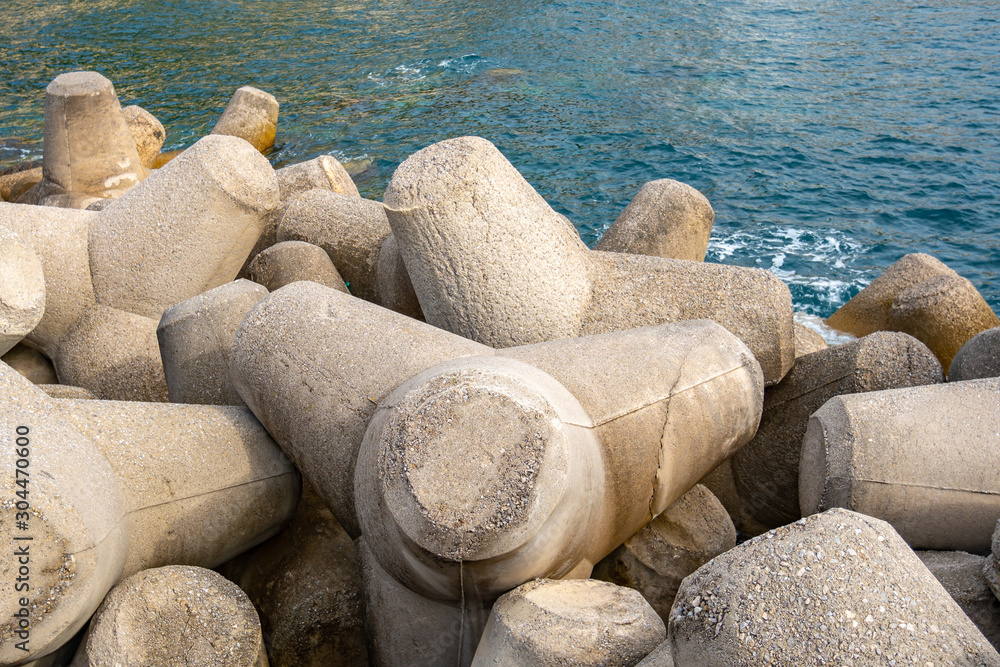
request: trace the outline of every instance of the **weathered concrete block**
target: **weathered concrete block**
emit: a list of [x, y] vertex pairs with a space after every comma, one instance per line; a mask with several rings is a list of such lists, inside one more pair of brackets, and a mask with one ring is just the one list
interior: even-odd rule
[[758, 525], [751, 535], [800, 519], [802, 515], [798, 502], [799, 470], [803, 439], [811, 416], [834, 396], [944, 382], [944, 376], [936, 357], [920, 342], [907, 334], [879, 332], [854, 341], [798, 358], [794, 367], [784, 379], [765, 393], [764, 408], [760, 426], [754, 438], [732, 458], [732, 469], [743, 509]]
[[[596, 544], [591, 534], [589, 548], [606, 549], [594, 563], [688, 490], [717, 463], [737, 449], [756, 429], [761, 389], [756, 365], [744, 346], [719, 327], [706, 322], [679, 324], [497, 351], [312, 283], [295, 283], [266, 297], [243, 321], [234, 343], [231, 371], [241, 395], [301, 467], [350, 533], [356, 524], [351, 494], [346, 492], [366, 429], [374, 449], [392, 414], [405, 421], [412, 397], [398, 407], [390, 392], [402, 398], [412, 384], [413, 392], [431, 391], [437, 375], [452, 377], [464, 391], [481, 392], [484, 401], [468, 407], [481, 417], [463, 416], [463, 423], [514, 421], [502, 428], [518, 429], [520, 405], [543, 406], [548, 401], [563, 413], [582, 402], [588, 416], [565, 416], [582, 439], [579, 447], [591, 447], [598, 432], [610, 450], [605, 457], [627, 456], [628, 460], [606, 468], [619, 499], [604, 508], [609, 545]], [[494, 379], [503, 385], [508, 372], [514, 385], [542, 396], [520, 399], [491, 416]], [[309, 349], [273, 351], [278, 340], [310, 340]], [[452, 436], [469, 438], [456, 424], [437, 435], [443, 453]], [[482, 362], [482, 387], [473, 364], [464, 369], [460, 358], [472, 355]], [[492, 439], [514, 437], [510, 431], [486, 429], [482, 446]], [[506, 458], [542, 456], [542, 452], [510, 450]], [[661, 447], [661, 441], [685, 441], [684, 451]], [[385, 401], [378, 425], [369, 425], [379, 401]], [[565, 435], [553, 431], [553, 447], [565, 447]], [[650, 450], [640, 455], [636, 448], [650, 436]], [[709, 414], [709, 405], [718, 407], [709, 424], [701, 416]], [[468, 484], [493, 484], [489, 479], [467, 479]], [[420, 410], [438, 410], [436, 399]], [[530, 376], [543, 383], [531, 389]], [[671, 464], [659, 457], [681, 457]], [[451, 531], [442, 523], [442, 540]], [[686, 433], [696, 423], [698, 433]]]
[[80, 667], [119, 667], [123, 665], [164, 665], [186, 664], [207, 667], [269, 667], [261, 635], [261, 624], [256, 611], [245, 593], [235, 584], [213, 571], [198, 567], [173, 565], [142, 571], [124, 580], [112, 590], [94, 615], [86, 638], [72, 665]]
[[264, 228], [248, 258], [241, 275], [247, 270], [249, 262], [265, 249], [276, 243], [277, 228], [288, 206], [300, 195], [313, 189], [321, 189], [360, 197], [357, 187], [341, 163], [331, 156], [320, 156], [311, 160], [286, 166], [275, 171], [279, 187], [279, 204], [266, 219]]
[[31, 245], [14, 232], [0, 225], [0, 355], [5, 354], [27, 336], [41, 321], [45, 308], [46, 287], [42, 264]]
[[234, 279], [263, 228], [265, 218], [278, 204], [277, 180], [268, 161], [244, 141], [231, 137], [208, 135], [127, 194], [104, 209], [90, 225], [89, 240], [90, 264], [95, 293], [100, 303], [158, 320], [165, 308]]
[[159, 120], [148, 111], [137, 105], [131, 105], [121, 109], [143, 167], [148, 170], [153, 168], [155, 164], [166, 137], [166, 132]]
[[675, 663], [673, 659], [673, 648], [669, 640], [662, 643], [652, 652], [648, 656], [638, 663], [637, 667], [675, 667]]
[[96, 72], [79, 71], [58, 75], [46, 88], [43, 170], [43, 180], [18, 200], [28, 203], [71, 208], [84, 208], [95, 198], [118, 198], [146, 176], [112, 83]]
[[796, 355], [796, 359], [811, 353], [825, 349], [829, 346], [819, 333], [812, 329], [798, 322], [794, 322], [794, 336]]
[[[426, 598], [454, 604], [470, 592], [487, 601], [534, 577], [587, 576], [596, 563], [674, 501], [752, 436], [759, 418], [763, 387], [758, 364], [740, 341], [711, 321], [686, 322], [500, 350], [496, 350], [313, 283], [299, 282], [268, 295], [244, 320], [234, 342], [230, 372], [239, 392], [304, 473], [349, 532], [363, 534], [382, 570], [399, 584]], [[292, 339], [309, 345], [289, 346]]]
[[43, 177], [42, 161], [32, 160], [22, 162], [13, 166], [0, 170], [0, 200], [8, 202], [16, 202], [22, 194], [41, 181]]
[[708, 200], [697, 189], [669, 178], [647, 182], [593, 248], [600, 251], [626, 253], [703, 262], [705, 257], [714, 220], [714, 212]]
[[517, 665], [555, 666], [560, 665], [635, 665], [658, 646], [667, 634], [661, 619], [635, 590], [593, 580], [537, 580], [525, 584], [502, 596], [494, 605], [473, 662], [474, 667]]
[[383, 243], [379, 253], [376, 271], [376, 284], [379, 304], [388, 309], [419, 320], [424, 319], [418, 299], [415, 293], [400, 252], [394, 235], [390, 234]]
[[[0, 664], [15, 664], [41, 657], [67, 642], [86, 622], [114, 583], [143, 569], [170, 564], [184, 564], [213, 567], [275, 534], [293, 513], [299, 492], [298, 473], [246, 408], [52, 399], [7, 366], [0, 365], [0, 429], [24, 440], [0, 451], [0, 474], [13, 481], [17, 470], [27, 470], [30, 480], [24, 500], [9, 494], [0, 501], [0, 510], [12, 520], [0, 523], [0, 538], [7, 546], [19, 543], [14, 538], [31, 537], [31, 587], [20, 596], [0, 595], [0, 636], [12, 639], [17, 613], [26, 608], [31, 630], [27, 654], [6, 639], [0, 643]], [[11, 582], [19, 565], [13, 547], [0, 551], [0, 572]], [[19, 509], [14, 501], [27, 502], [29, 510]]]
[[263, 286], [269, 291], [274, 291], [288, 284], [298, 281], [311, 281], [346, 293], [350, 292], [326, 251], [319, 247], [302, 241], [285, 241], [271, 246], [257, 255], [249, 265], [247, 273], [249, 279]]
[[992, 377], [1000, 377], [1000, 327], [995, 327], [977, 334], [964, 345], [955, 356], [949, 368], [948, 377], [949, 381], [959, 381]]
[[830, 327], [861, 337], [877, 331], [891, 330], [890, 313], [894, 301], [905, 290], [929, 278], [944, 275], [956, 275], [954, 271], [932, 256], [920, 253], [906, 255], [887, 269], [825, 321]]
[[6, 353], [0, 359], [34, 384], [54, 384], [59, 382], [53, 364], [46, 355], [20, 342]]
[[414, 592], [385, 572], [362, 536], [355, 541], [359, 569], [362, 578], [365, 601], [365, 628], [368, 641], [368, 654], [373, 665], [388, 667], [401, 664], [410, 667], [436, 667], [440, 665], [470, 665], [489, 613], [489, 603], [484, 603], [471, 588], [468, 596], [460, 601], [442, 601], [425, 597]]
[[835, 509], [807, 518], [747, 542], [713, 560], [684, 580], [671, 613], [669, 635], [677, 665], [736, 667], [770, 664], [789, 665], [901, 664], [1000, 665], [1000, 656], [888, 523], [850, 511]]
[[95, 301], [94, 290], [91, 280], [88, 241], [89, 226], [97, 220], [97, 213], [56, 208], [0, 203], [0, 225], [17, 233], [21, 239], [29, 243], [41, 262], [46, 286], [45, 313], [38, 324], [27, 337], [28, 341], [38, 346], [52, 359], [57, 355], [59, 342]]
[[168, 401], [168, 392], [156, 335], [156, 320], [105, 306], [95, 305], [88, 310], [62, 340], [55, 361], [60, 382], [87, 388], [104, 400], [163, 402]]
[[437, 143], [412, 155], [397, 170], [385, 194], [385, 209], [424, 314], [431, 324], [490, 345], [504, 347], [675, 321], [711, 318], [739, 337], [756, 355], [768, 384], [776, 383], [792, 365], [794, 354], [791, 300], [787, 287], [773, 274], [760, 270], [588, 250], [572, 227], [546, 203], [490, 142], [474, 136]]
[[363, 626], [364, 602], [354, 543], [312, 489], [306, 483], [296, 512], [288, 526], [273, 538], [217, 568], [219, 572], [242, 588], [258, 610], [271, 667], [353, 667], [369, 664]]
[[991, 591], [984, 574], [985, 558], [960, 551], [919, 551], [915, 553], [988, 640], [994, 648], [1000, 650], [1000, 602]]
[[267, 295], [267, 289], [259, 284], [245, 280], [235, 280], [179, 303], [165, 310], [156, 329], [156, 337], [170, 402], [212, 405], [244, 405], [229, 377], [229, 362], [233, 339], [242, 320], [258, 301]]
[[68, 399], [75, 399], [94, 400], [98, 398], [94, 393], [89, 390], [82, 387], [60, 384], [37, 384], [38, 388], [43, 391], [51, 398]]
[[840, 396], [831, 399], [811, 417], [802, 446], [799, 494], [802, 512], [806, 515], [833, 507], [842, 507], [887, 520], [914, 549], [957, 550], [983, 554], [989, 549], [990, 537], [1000, 513], [1000, 440], [996, 436], [1000, 423], [1000, 379], [995, 378]]
[[274, 96], [251, 86], [243, 86], [236, 91], [211, 132], [215, 135], [227, 135], [244, 139], [258, 151], [263, 152], [274, 145], [276, 135], [279, 107], [278, 102]]
[[385, 240], [391, 233], [384, 209], [380, 203], [347, 194], [315, 189], [299, 196], [291, 203], [283, 216], [277, 232], [277, 241], [303, 241], [319, 246], [325, 250], [354, 295], [374, 303], [380, 303], [376, 277], [380, 251]]
[[953, 358], [963, 345], [980, 332], [1000, 326], [1000, 320], [969, 280], [957, 275], [944, 275], [933, 277], [906, 289], [894, 300], [890, 314], [890, 329], [907, 332], [925, 343], [936, 355], [947, 373]]
[[726, 510], [715, 496], [703, 486], [697, 485], [596, 565], [592, 577], [638, 590], [666, 624], [677, 591], [683, 579], [713, 558], [736, 546], [736, 531]]

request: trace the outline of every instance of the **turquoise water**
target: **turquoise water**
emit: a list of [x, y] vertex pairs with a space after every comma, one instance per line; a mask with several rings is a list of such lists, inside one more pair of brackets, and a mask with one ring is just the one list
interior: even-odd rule
[[931, 252], [974, 282], [996, 311], [1000, 308], [1000, 1], [911, 1], [655, 0], [549, 2], [520, 0], [329, 1], [3, 0], [0, 15], [0, 166], [41, 153], [44, 85], [63, 70], [96, 69], [112, 79], [123, 103], [138, 103], [153, 112], [168, 129], [167, 147], [182, 148], [210, 129], [234, 89], [247, 83], [270, 91], [282, 104], [277, 147], [269, 156], [276, 167], [327, 153], [366, 167], [356, 178], [363, 195], [379, 199], [396, 165], [413, 151], [447, 137], [473, 133], [492, 139], [549, 202], [576, 223], [587, 243], [595, 241], [645, 181], [667, 177], [690, 183], [708, 196], [717, 214], [708, 260], [769, 268], [787, 281], [799, 308], [824, 317], [905, 252]]

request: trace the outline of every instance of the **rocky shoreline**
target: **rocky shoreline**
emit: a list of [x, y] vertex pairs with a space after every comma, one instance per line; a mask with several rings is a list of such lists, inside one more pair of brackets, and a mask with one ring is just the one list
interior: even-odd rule
[[5, 442], [0, 459], [0, 664], [45, 667], [124, 665], [1000, 665], [1000, 321], [973, 284], [928, 254], [905, 255], [826, 321], [845, 343], [831, 344], [796, 320], [787, 286], [766, 270], [704, 263], [715, 212], [701, 192], [671, 179], [648, 182], [592, 250], [487, 139], [460, 136], [423, 148], [398, 166], [381, 202], [362, 198], [343, 165], [329, 155], [274, 170], [263, 155], [278, 135], [278, 101], [255, 87], [239, 88], [211, 133], [185, 150], [161, 154], [167, 131], [145, 108], [122, 107], [109, 80], [92, 71], [57, 76], [46, 90], [44, 160], [0, 172], [0, 418]]

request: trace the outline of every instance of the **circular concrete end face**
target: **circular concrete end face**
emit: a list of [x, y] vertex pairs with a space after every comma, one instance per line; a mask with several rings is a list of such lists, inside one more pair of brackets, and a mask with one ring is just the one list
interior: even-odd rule
[[662, 642], [666, 636], [665, 624], [637, 591], [608, 583], [592, 580], [543, 580], [531, 581], [501, 597], [495, 605], [474, 664], [531, 664], [562, 665], [635, 664]]
[[45, 89], [48, 96], [73, 97], [84, 95], [109, 95], [114, 94], [114, 89], [111, 81], [97, 72], [89, 71], [77, 71], [58, 75]]
[[529, 543], [544, 542], [546, 533], [561, 534], [568, 519], [562, 516], [567, 505], [584, 518], [599, 499], [595, 479], [601, 479], [600, 455], [585, 411], [567, 389], [546, 374], [523, 363], [501, 358], [475, 358], [442, 364], [402, 385], [383, 404], [385, 419], [375, 419], [366, 440], [374, 470], [359, 473], [377, 475], [376, 491], [402, 534], [420, 548], [435, 556], [454, 561], [478, 561], [511, 555]]
[[239, 587], [213, 571], [192, 566], [168, 566], [143, 571], [129, 578], [113, 589], [95, 615], [84, 650], [90, 666], [97, 667], [139, 664], [148, 665], [189, 664], [225, 667], [253, 667], [260, 664], [263, 650], [259, 617], [248, 597]]

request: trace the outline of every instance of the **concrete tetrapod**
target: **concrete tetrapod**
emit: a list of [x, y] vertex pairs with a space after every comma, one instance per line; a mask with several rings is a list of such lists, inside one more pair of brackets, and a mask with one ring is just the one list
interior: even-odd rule
[[263, 286], [269, 291], [274, 291], [288, 284], [298, 281], [311, 281], [347, 293], [348, 289], [336, 268], [325, 251], [320, 247], [301, 241], [285, 241], [266, 248], [251, 261], [246, 271], [248, 278]]
[[811, 415], [833, 396], [944, 382], [944, 376], [939, 362], [927, 347], [913, 337], [902, 333], [878, 332], [857, 340], [832, 347], [798, 358], [795, 365], [782, 381], [766, 391], [761, 424], [755, 437], [732, 458], [732, 469], [742, 509], [757, 524], [752, 531], [745, 525], [742, 532], [756, 534], [802, 518], [798, 500], [799, 475], [802, 441]]
[[59, 382], [53, 364], [45, 355], [23, 343], [19, 343], [1, 357], [0, 361], [5, 363], [35, 384], [54, 384]]
[[279, 203], [267, 218], [264, 228], [249, 256], [240, 276], [244, 276], [250, 262], [261, 252], [277, 242], [277, 229], [286, 210], [297, 197], [313, 189], [325, 190], [361, 198], [357, 188], [350, 176], [339, 161], [331, 156], [324, 155], [304, 162], [288, 165], [275, 171], [279, 189]]
[[0, 555], [0, 576], [12, 585], [19, 576], [27, 586], [0, 598], [0, 664], [19, 665], [52, 652], [75, 635], [115, 583], [139, 570], [171, 563], [215, 567], [277, 532], [295, 509], [300, 485], [298, 473], [246, 408], [127, 403], [92, 400], [51, 399], [6, 365], [0, 365], [0, 428], [12, 441], [0, 453], [0, 474], [24, 494], [5, 493], [1, 503], [0, 541], [7, 546]]
[[427, 322], [485, 344], [503, 347], [669, 322], [712, 318], [740, 338], [756, 354], [767, 384], [777, 383], [793, 364], [795, 355], [790, 292], [775, 275], [763, 270], [588, 250], [568, 220], [554, 211], [490, 142], [473, 136], [443, 141], [416, 152], [400, 165], [386, 191], [383, 205]]
[[86, 637], [75, 657], [71, 667], [149, 667], [173, 665], [196, 665], [200, 667], [269, 667], [261, 633], [261, 624], [257, 612], [245, 593], [238, 586], [211, 570], [193, 566], [171, 565], [137, 572], [114, 587], [95, 613]]
[[811, 417], [802, 446], [799, 482], [800, 505], [804, 516], [839, 506], [888, 521], [914, 549], [953, 550], [984, 554], [989, 551], [990, 537], [1000, 515], [1000, 439], [995, 435], [1000, 428], [1000, 378], [985, 379], [840, 396], [831, 399]]
[[58, 75], [46, 88], [43, 163], [43, 180], [19, 198], [20, 202], [70, 208], [84, 208], [96, 199], [119, 197], [143, 179], [146, 175], [112, 82], [96, 72], [80, 71]]
[[242, 320], [258, 301], [267, 295], [267, 289], [256, 283], [243, 279], [230, 282], [175, 305], [165, 310], [156, 329], [159, 353], [162, 363], [170, 402], [212, 405], [244, 405], [229, 378], [229, 361], [233, 339]]
[[662, 621], [637, 591], [608, 583], [589, 579], [560, 581], [538, 580], [527, 583], [505, 594], [494, 605], [473, 662], [473, 667], [528, 665], [543, 667], [579, 666], [632, 667], [655, 649], [666, 638], [666, 629]]
[[142, 164], [147, 170], [153, 168], [165, 140], [166, 134], [164, 127], [150, 112], [137, 105], [129, 105], [122, 110], [130, 133], [134, 142]]
[[263, 152], [275, 144], [279, 107], [279, 103], [273, 95], [251, 86], [244, 86], [237, 89], [213, 129], [211, 134], [234, 136], [245, 140], [259, 152]]
[[[234, 279], [277, 201], [277, 182], [268, 161], [240, 139], [221, 136], [205, 137], [165, 167], [99, 212], [81, 211], [0, 203], [0, 226], [10, 228], [33, 247], [40, 260], [46, 282], [46, 313], [26, 340], [42, 349], [61, 369], [73, 365], [59, 359], [74, 356], [80, 361], [85, 354], [64, 341], [72, 331], [87, 328], [86, 336], [75, 336], [86, 350], [115, 350], [118, 365], [128, 364], [148, 369], [131, 377], [150, 377], [151, 384], [120, 382], [105, 387], [100, 383], [113, 375], [80, 363], [74, 378], [62, 380], [87, 387], [103, 398], [123, 399], [152, 399], [156, 393], [166, 396], [161, 363], [149, 336], [165, 308]], [[105, 310], [85, 318], [96, 302]], [[94, 359], [107, 369], [115, 365]], [[130, 360], [128, 350], [136, 351]]]
[[41, 261], [30, 245], [13, 232], [0, 225], [0, 355], [4, 355], [28, 335], [42, 319], [44, 313], [46, 292], [44, 275]]
[[278, 204], [277, 177], [267, 160], [244, 141], [234, 137], [207, 135], [137, 187], [102, 210], [89, 227], [89, 251], [94, 290], [99, 303], [156, 319], [170, 306], [234, 279], [262, 231], [265, 218]]
[[244, 319], [233, 345], [231, 374], [241, 396], [294, 460], [350, 533], [362, 533], [382, 571], [425, 598], [450, 603], [472, 592], [486, 602], [534, 577], [588, 576], [593, 565], [667, 507], [754, 434], [764, 389], [759, 368], [746, 346], [715, 323], [695, 320], [497, 351], [316, 284], [300, 282], [270, 294]]
[[378, 202], [338, 193], [313, 190], [300, 195], [287, 209], [278, 228], [277, 237], [279, 241], [295, 240], [308, 242], [322, 247], [338, 269], [354, 295], [417, 319], [423, 319], [419, 304], [382, 205]]
[[963, 345], [952, 361], [948, 375], [949, 382], [959, 381], [992, 377], [1000, 377], [1000, 327], [995, 327], [978, 334]]
[[594, 246], [595, 250], [626, 253], [696, 261], [704, 261], [714, 220], [714, 212], [706, 197], [692, 186], [670, 179], [661, 179], [646, 183], [617, 219]]
[[670, 615], [669, 637], [677, 664], [710, 667], [756, 667], [763, 664], [807, 666], [818, 665], [878, 665], [927, 664], [995, 667], [1000, 664], [1000, 656], [890, 525], [882, 521], [840, 508], [801, 520], [751, 540], [714, 559], [684, 580]]
[[42, 162], [37, 160], [27, 160], [0, 170], [0, 200], [8, 202], [14, 202], [29, 189], [41, 181], [43, 174]]
[[909, 288], [929, 278], [944, 275], [956, 275], [954, 271], [932, 256], [921, 253], [907, 254], [890, 266], [879, 276], [835, 312], [826, 322], [829, 327], [861, 337], [878, 331], [891, 330], [890, 313], [896, 297]]

